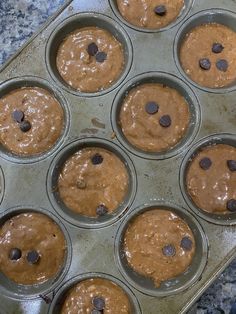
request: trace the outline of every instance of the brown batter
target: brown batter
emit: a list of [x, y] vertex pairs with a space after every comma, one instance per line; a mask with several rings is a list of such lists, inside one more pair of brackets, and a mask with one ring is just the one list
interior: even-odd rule
[[[120, 12], [124, 19], [136, 26], [145, 28], [154, 29], [158, 29], [162, 28], [166, 26], [175, 20], [179, 15], [181, 11], [184, 6], [184, 0], [117, 0], [117, 5]], [[166, 9], [166, 13], [162, 17], [154, 12], [155, 8], [160, 5], [164, 5]]]
[[[56, 99], [46, 90], [36, 87], [26, 87], [14, 90], [0, 98], [0, 106], [1, 110], [0, 119], [0, 143], [12, 152], [21, 155], [33, 155], [45, 152], [53, 146], [60, 136], [63, 128], [64, 118], [63, 109]], [[20, 127], [20, 123], [15, 121], [13, 117], [13, 113], [15, 110], [24, 112], [24, 121], [29, 121], [31, 126], [30, 130], [23, 132]]]
[[[129, 183], [128, 174], [125, 166], [121, 160], [116, 155], [109, 151], [101, 148], [92, 148], [85, 148], [79, 151], [67, 160], [59, 177], [58, 184], [59, 192], [61, 198], [68, 208], [80, 214], [91, 217], [98, 217], [97, 208], [103, 204], [106, 208], [108, 213], [110, 213], [117, 209], [119, 205], [123, 202], [127, 192]], [[92, 159], [94, 156], [98, 156], [97, 160], [102, 159], [102, 162], [97, 164], [93, 164]]]
[[[37, 213], [33, 213], [29, 212], [15, 216], [4, 223], [4, 224], [0, 229], [0, 271], [6, 275], [10, 279], [19, 284], [28, 285], [42, 283], [51, 278], [57, 275], [63, 265], [65, 253], [65, 238], [60, 228], [51, 219], [44, 215]], [[27, 256], [31, 250], [36, 250], [39, 254], [40, 257], [37, 263], [28, 263]], [[12, 249], [19, 248], [22, 254], [20, 258], [16, 260], [11, 260], [9, 256]]]
[[[190, 78], [197, 83], [203, 86], [213, 88], [219, 88], [227, 86], [235, 82], [236, 78], [236, 32], [225, 26], [220, 24], [212, 23], [201, 25], [191, 30], [186, 36], [182, 44], [180, 51], [180, 59], [183, 69]], [[202, 58], [208, 58], [211, 63], [211, 68], [207, 70], [202, 69], [199, 65], [199, 60]], [[216, 67], [216, 62], [224, 58], [228, 63], [228, 67], [227, 71], [221, 71]], [[212, 52], [212, 45], [215, 43], [219, 43], [224, 47], [223, 51], [219, 53]]]
[[[227, 209], [227, 203], [229, 200], [236, 199], [236, 171], [231, 171], [227, 164], [227, 160], [234, 160], [236, 163], [236, 149], [235, 147], [223, 144], [216, 144], [218, 145], [208, 147], [203, 149], [198, 154], [191, 162], [187, 172], [186, 183], [188, 192], [195, 204], [201, 209], [211, 213], [223, 214], [230, 213]], [[202, 169], [199, 163], [202, 159], [208, 157], [212, 163], [210, 167], [206, 170]]]
[[98, 297], [102, 297], [105, 301], [105, 306], [102, 313], [106, 314], [110, 313], [114, 314], [118, 314], [122, 313], [127, 314], [131, 314], [131, 306], [128, 297], [124, 291], [116, 284], [109, 280], [97, 278], [90, 279], [84, 280], [70, 290], [65, 300], [64, 304], [62, 308], [61, 314], [78, 314], [91, 313], [94, 308], [93, 303], [93, 298]]
[[[191, 263], [193, 257], [195, 252], [195, 241], [192, 232], [186, 223], [174, 213], [168, 210], [157, 209], [153, 209], [143, 213], [138, 216], [131, 222], [126, 231], [124, 239], [124, 251], [129, 264], [138, 273], [152, 279], [157, 287], [163, 282], [179, 275], [185, 271]], [[169, 245], [175, 246], [175, 256], [165, 256], [163, 253], [163, 248]], [[191, 249], [186, 250], [181, 247], [181, 242], [184, 237], [186, 237], [192, 241]]]
[[[122, 45], [106, 30], [95, 27], [87, 27], [77, 30], [68, 35], [62, 43], [59, 48], [56, 61], [58, 70], [63, 79], [72, 87], [82, 92], [96, 92], [107, 88], [115, 82], [119, 77], [124, 67], [124, 54]], [[106, 59], [103, 63], [96, 60], [96, 55], [92, 56], [87, 52], [88, 45], [93, 43], [97, 44], [98, 52], [106, 52]]]
[[[190, 117], [189, 107], [183, 96], [179, 94], [177, 90], [159, 84], [151, 83], [143, 84], [132, 89], [131, 90], [125, 99], [120, 112], [120, 124], [123, 132], [127, 139], [131, 144], [144, 151], [155, 152], [160, 152], [174, 147], [183, 137], [188, 129]], [[158, 113], [153, 114], [146, 113], [146, 103], [154, 101], [159, 105]], [[165, 127], [161, 126], [159, 120], [164, 115], [170, 115], [172, 123], [169, 127]]]

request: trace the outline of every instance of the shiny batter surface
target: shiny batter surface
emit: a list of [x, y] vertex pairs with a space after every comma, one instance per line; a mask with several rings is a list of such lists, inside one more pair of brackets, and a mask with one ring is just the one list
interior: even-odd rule
[[[14, 153], [20, 155], [33, 155], [45, 152], [51, 148], [59, 138], [62, 132], [64, 121], [64, 114], [61, 106], [54, 96], [44, 89], [36, 87], [25, 87], [14, 90], [0, 98], [0, 142], [5, 148]], [[12, 115], [15, 110], [24, 112], [25, 120], [28, 120], [31, 124], [31, 129], [27, 132], [22, 132], [17, 122], [13, 119]]]
[[[235, 82], [236, 78], [236, 32], [223, 25], [214, 23], [201, 25], [191, 30], [186, 36], [180, 49], [180, 60], [183, 68], [187, 75], [194, 81], [202, 86], [213, 88], [221, 88], [229, 85]], [[228, 68], [226, 72], [218, 70], [215, 63], [222, 58], [228, 61]], [[202, 58], [207, 58], [211, 61], [211, 66], [210, 70], [203, 70], [199, 65], [199, 60]], [[224, 48], [221, 53], [212, 53], [212, 46], [214, 43], [218, 43], [222, 44]]]
[[[192, 232], [186, 223], [174, 213], [168, 210], [156, 209], [152, 209], [141, 214], [134, 219], [127, 228], [124, 238], [124, 251], [129, 264], [138, 273], [152, 279], [157, 287], [163, 282], [179, 275], [185, 271], [191, 263], [193, 257], [195, 252], [195, 241]], [[192, 241], [192, 249], [188, 251], [184, 250], [180, 245], [183, 237], [189, 237]], [[162, 249], [167, 245], [173, 245], [177, 253], [173, 256], [164, 256]]]
[[[179, 15], [184, 6], [184, 0], [117, 0], [117, 5], [120, 12], [124, 19], [135, 26], [152, 29], [158, 29], [162, 28], [166, 26], [175, 20]], [[160, 5], [165, 5], [166, 9], [166, 15], [162, 16], [157, 15], [154, 11], [155, 7]]]
[[[115, 82], [119, 78], [124, 67], [124, 54], [122, 44], [106, 30], [95, 27], [86, 27], [77, 30], [68, 35], [62, 43], [59, 48], [56, 61], [58, 70], [63, 79], [72, 87], [77, 90], [83, 92], [96, 92], [107, 88]], [[95, 43], [97, 46], [100, 52], [104, 52], [108, 55], [104, 62], [97, 62], [95, 56], [89, 56], [87, 49], [89, 44]]]
[[92, 302], [94, 297], [102, 297], [105, 301], [105, 307], [102, 313], [107, 314], [132, 314], [131, 307], [128, 296], [126, 294], [118, 285], [109, 280], [97, 278], [92, 278], [83, 281], [79, 283], [69, 291], [67, 296], [62, 307], [61, 314], [83, 314], [87, 313], [90, 314], [94, 308]]
[[[230, 213], [227, 209], [227, 200], [236, 199], [236, 172], [230, 171], [227, 165], [227, 160], [236, 160], [236, 149], [235, 147], [223, 144], [216, 144], [218, 145], [208, 147], [203, 149], [197, 155], [191, 162], [187, 171], [186, 182], [187, 190], [194, 203], [201, 209], [211, 213], [223, 214]], [[210, 158], [212, 162], [211, 168], [205, 170], [202, 169], [199, 164], [200, 160], [205, 157]]]
[[[0, 271], [6, 275], [10, 279], [19, 284], [28, 285], [42, 283], [58, 274], [64, 262], [66, 241], [60, 228], [51, 219], [44, 215], [37, 213], [32, 213], [30, 212], [17, 215], [6, 221], [0, 230]], [[40, 257], [39, 261], [35, 264], [30, 264], [26, 258], [28, 251], [36, 250], [39, 253]], [[22, 250], [22, 255], [20, 259], [16, 260], [10, 260], [9, 255], [11, 249], [16, 248]]]
[[[190, 118], [189, 106], [183, 96], [176, 90], [159, 84], [151, 83], [143, 84], [132, 89], [124, 100], [120, 113], [120, 125], [123, 133], [129, 142], [136, 147], [144, 151], [155, 152], [160, 152], [174, 147], [183, 137], [188, 129]], [[154, 114], [147, 113], [145, 109], [146, 104], [154, 100], [159, 106], [158, 112]], [[159, 119], [164, 115], [170, 115], [172, 122], [171, 126], [167, 128], [162, 127], [159, 123]]]
[[[59, 193], [61, 198], [67, 207], [80, 214], [91, 217], [96, 217], [97, 215], [96, 210], [99, 205], [105, 205], [109, 213], [110, 213], [117, 209], [122, 203], [127, 193], [129, 182], [128, 174], [124, 164], [116, 155], [109, 151], [102, 148], [85, 148], [77, 152], [68, 159], [63, 167], [59, 177], [58, 184]], [[102, 163], [95, 165], [92, 162], [91, 158], [98, 153], [103, 159]]]

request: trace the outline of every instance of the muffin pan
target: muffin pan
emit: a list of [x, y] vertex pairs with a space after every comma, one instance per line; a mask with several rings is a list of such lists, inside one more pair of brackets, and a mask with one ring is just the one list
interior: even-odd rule
[[[66, 114], [64, 131], [58, 143], [47, 153], [31, 158], [24, 158], [10, 154], [0, 147], [0, 206], [1, 222], [5, 221], [12, 211], [22, 212], [30, 209], [45, 213], [54, 219], [61, 227], [68, 240], [68, 257], [61, 274], [51, 285], [20, 287], [11, 282], [8, 286], [7, 280], [1, 280], [1, 314], [12, 313], [36, 314], [57, 313], [65, 291], [68, 287], [84, 278], [95, 276], [108, 277], [122, 287], [130, 297], [134, 306], [134, 313], [152, 314], [161, 313], [169, 314], [184, 313], [236, 255], [236, 225], [235, 214], [218, 218], [206, 215], [194, 206], [186, 193], [184, 183], [185, 170], [191, 156], [199, 146], [221, 140], [235, 146], [235, 101], [236, 93], [233, 86], [228, 88], [211, 90], [197, 86], [183, 72], [178, 61], [178, 50], [183, 35], [189, 27], [207, 21], [227, 23], [234, 28], [232, 22], [236, 13], [235, 1], [227, 0], [185, 1], [186, 6], [177, 20], [166, 28], [156, 31], [137, 29], [123, 22], [116, 10], [115, 1], [75, 0], [69, 2], [27, 45], [0, 70], [0, 97], [7, 90], [28, 84], [43, 86], [52, 91], [60, 102]], [[129, 219], [142, 211], [157, 205], [163, 208], [170, 208], [177, 212], [192, 228], [197, 245], [196, 255], [192, 265], [183, 275], [164, 283], [158, 290], [146, 278], [138, 277], [128, 268], [122, 256], [122, 235]], [[127, 168], [130, 180], [130, 186], [127, 197], [118, 209], [107, 219], [96, 220], [86, 219], [73, 215], [64, 207], [58, 195], [56, 187], [58, 175], [63, 161], [80, 148], [90, 146], [103, 147], [110, 150], [123, 160]], [[161, 82], [177, 89], [186, 99], [190, 107], [191, 121], [187, 134], [179, 144], [171, 150], [161, 154], [150, 154], [141, 152], [131, 147], [122, 136], [117, 119], [122, 98], [133, 85], [152, 81]], [[56, 50], [62, 39], [75, 28], [88, 25], [95, 25], [107, 29], [123, 44], [126, 58], [126, 66], [120, 78], [110, 88], [94, 94], [80, 93], [70, 88], [61, 80], [55, 67]]]

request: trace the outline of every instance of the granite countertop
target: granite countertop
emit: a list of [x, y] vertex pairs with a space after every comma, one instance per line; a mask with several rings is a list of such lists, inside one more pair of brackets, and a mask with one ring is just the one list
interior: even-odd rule
[[[20, 48], [23, 43], [32, 36], [32, 35], [42, 23], [62, 5], [67, 1], [65, 0], [0, 0], [0, 65], [1, 65]], [[198, 301], [189, 313], [206, 314], [236, 314], [236, 293], [236, 259], [231, 264], [220, 276], [214, 283], [203, 295]]]

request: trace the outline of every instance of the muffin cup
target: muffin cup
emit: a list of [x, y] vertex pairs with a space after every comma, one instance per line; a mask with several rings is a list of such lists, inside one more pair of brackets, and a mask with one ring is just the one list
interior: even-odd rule
[[201, 11], [195, 14], [188, 19], [182, 25], [179, 29], [175, 37], [174, 44], [174, 57], [176, 65], [179, 71], [184, 78], [196, 87], [202, 90], [206, 91], [210, 93], [225, 93], [233, 91], [236, 89], [236, 81], [232, 84], [228, 86], [221, 88], [211, 88], [205, 87], [197, 83], [190, 78], [183, 69], [181, 64], [180, 57], [180, 51], [182, 43], [187, 33], [196, 27], [203, 24], [212, 23], [218, 23], [226, 26], [230, 28], [236, 32], [236, 14], [230, 11], [221, 9], [211, 9], [207, 10]]
[[64, 263], [62, 264], [61, 268], [56, 276], [42, 283], [30, 285], [25, 285], [19, 284], [7, 278], [7, 276], [0, 272], [0, 280], [1, 284], [0, 287], [0, 291], [1, 295], [7, 295], [5, 296], [21, 300], [24, 299], [33, 299], [38, 298], [41, 294], [45, 295], [55, 290], [58, 285], [62, 282], [68, 271], [70, 266], [72, 253], [71, 240], [68, 232], [65, 227], [57, 217], [44, 209], [38, 208], [38, 209], [28, 206], [21, 206], [7, 210], [0, 215], [0, 224], [1, 226], [8, 220], [17, 215], [30, 212], [43, 214], [48, 217], [52, 219], [60, 228], [65, 238], [66, 244], [66, 251], [64, 259]]
[[[111, 114], [111, 120], [112, 126], [117, 138], [122, 145], [128, 150], [132, 153], [140, 157], [148, 159], [166, 159], [174, 156], [180, 153], [193, 141], [197, 134], [200, 127], [201, 117], [201, 112], [199, 102], [197, 97], [189, 86], [181, 80], [175, 76], [164, 72], [147, 72], [139, 75], [133, 78], [124, 85], [122, 87], [117, 93], [113, 103]], [[168, 150], [160, 152], [146, 152], [134, 146], [128, 141], [123, 133], [119, 124], [119, 118], [122, 105], [125, 98], [131, 89], [137, 86], [141, 85], [147, 83], [154, 83], [163, 84], [178, 91], [185, 99], [189, 105], [190, 117], [190, 121], [188, 129], [182, 140], [178, 143], [172, 148]]]
[[177, 25], [189, 12], [193, 5], [194, 1], [195, 0], [184, 0], [184, 6], [181, 11], [178, 17], [172, 22], [166, 26], [162, 28], [158, 29], [153, 29], [135, 26], [125, 19], [123, 17], [120, 13], [117, 4], [117, 0], [109, 0], [110, 5], [114, 13], [121, 21], [123, 23], [129, 27], [137, 31], [148, 33], [152, 33], [161, 32], [169, 29]]
[[33, 76], [25, 76], [23, 77], [18, 77], [8, 80], [4, 82], [0, 85], [0, 98], [4, 96], [14, 90], [19, 88], [26, 87], [38, 87], [44, 89], [50, 93], [58, 101], [61, 106], [63, 110], [64, 116], [64, 122], [60, 138], [58, 139], [50, 149], [44, 152], [38, 154], [32, 155], [21, 155], [14, 153], [10, 151], [0, 143], [0, 150], [2, 153], [2, 157], [12, 162], [21, 163], [32, 163], [40, 161], [44, 159], [52, 154], [62, 145], [68, 132], [70, 125], [70, 114], [67, 102], [63, 95], [52, 85], [47, 81], [39, 77]]
[[80, 275], [73, 278], [66, 282], [58, 291], [54, 298], [49, 310], [48, 314], [56, 314], [60, 313], [62, 307], [66, 297], [67, 292], [75, 285], [78, 283], [88, 279], [95, 278], [99, 278], [109, 280], [111, 281], [123, 289], [126, 293], [129, 298], [132, 309], [132, 314], [141, 314], [141, 310], [138, 301], [133, 293], [123, 282], [116, 278], [110, 275], [103, 273], [86, 273], [81, 275]]
[[188, 169], [192, 159], [196, 156], [198, 152], [202, 150], [202, 148], [208, 147], [212, 145], [219, 144], [223, 144], [230, 145], [236, 147], [236, 134], [231, 134], [223, 133], [221, 134], [216, 134], [208, 136], [204, 138], [199, 141], [188, 151], [183, 160], [180, 169], [179, 177], [180, 187], [183, 196], [189, 208], [193, 211], [199, 216], [209, 222], [219, 225], [223, 225], [228, 226], [236, 224], [236, 213], [218, 214], [210, 213], [198, 207], [193, 201], [187, 190], [186, 181], [186, 177]]
[[0, 205], [1, 203], [3, 198], [5, 186], [5, 180], [3, 172], [1, 166], [0, 168]]
[[[206, 265], [208, 256], [208, 241], [202, 227], [195, 217], [186, 210], [176, 205], [157, 201], [158, 202], [143, 205], [133, 210], [124, 220], [120, 226], [116, 235], [115, 242], [114, 252], [117, 265], [122, 275], [134, 288], [147, 295], [158, 297], [163, 297], [179, 293], [187, 289], [200, 279], [202, 273]], [[141, 275], [134, 271], [129, 265], [124, 253], [123, 242], [126, 230], [131, 222], [139, 215], [154, 208], [170, 210], [176, 214], [186, 222], [192, 230], [196, 244], [196, 250], [191, 264], [185, 272], [180, 275], [161, 283], [159, 288], [155, 286], [153, 280], [147, 277]]]
[[[108, 16], [96, 13], [90, 13], [81, 13], [73, 15], [69, 17], [59, 24], [51, 34], [47, 43], [46, 48], [46, 63], [48, 71], [52, 78], [59, 86], [63, 88], [67, 91], [73, 94], [80, 96], [92, 97], [93, 96], [99, 96], [105, 94], [109, 92], [121, 84], [124, 79], [128, 73], [130, 69], [132, 64], [133, 52], [132, 45], [130, 39], [128, 35], [121, 25], [120, 25]], [[59, 47], [62, 42], [65, 38], [69, 34], [77, 29], [90, 26], [95, 26], [106, 30], [110, 33], [122, 44], [124, 51], [125, 64], [122, 72], [119, 78], [109, 87], [103, 90], [97, 92], [91, 93], [80, 92], [67, 84], [61, 76], [57, 68], [56, 62], [56, 58]]]
[[[131, 160], [118, 146], [106, 140], [96, 138], [87, 138], [74, 141], [68, 145], [62, 150], [60, 152], [53, 161], [48, 172], [47, 181], [47, 192], [52, 205], [61, 217], [63, 218], [73, 225], [84, 228], [101, 228], [110, 225], [122, 217], [130, 207], [135, 197], [137, 186], [135, 169]], [[73, 154], [82, 149], [88, 147], [94, 147], [103, 148], [113, 153], [121, 159], [126, 167], [129, 178], [129, 186], [127, 194], [124, 200], [114, 212], [97, 218], [88, 217], [75, 212], [66, 206], [61, 199], [57, 188], [58, 184], [58, 178], [64, 164]]]

